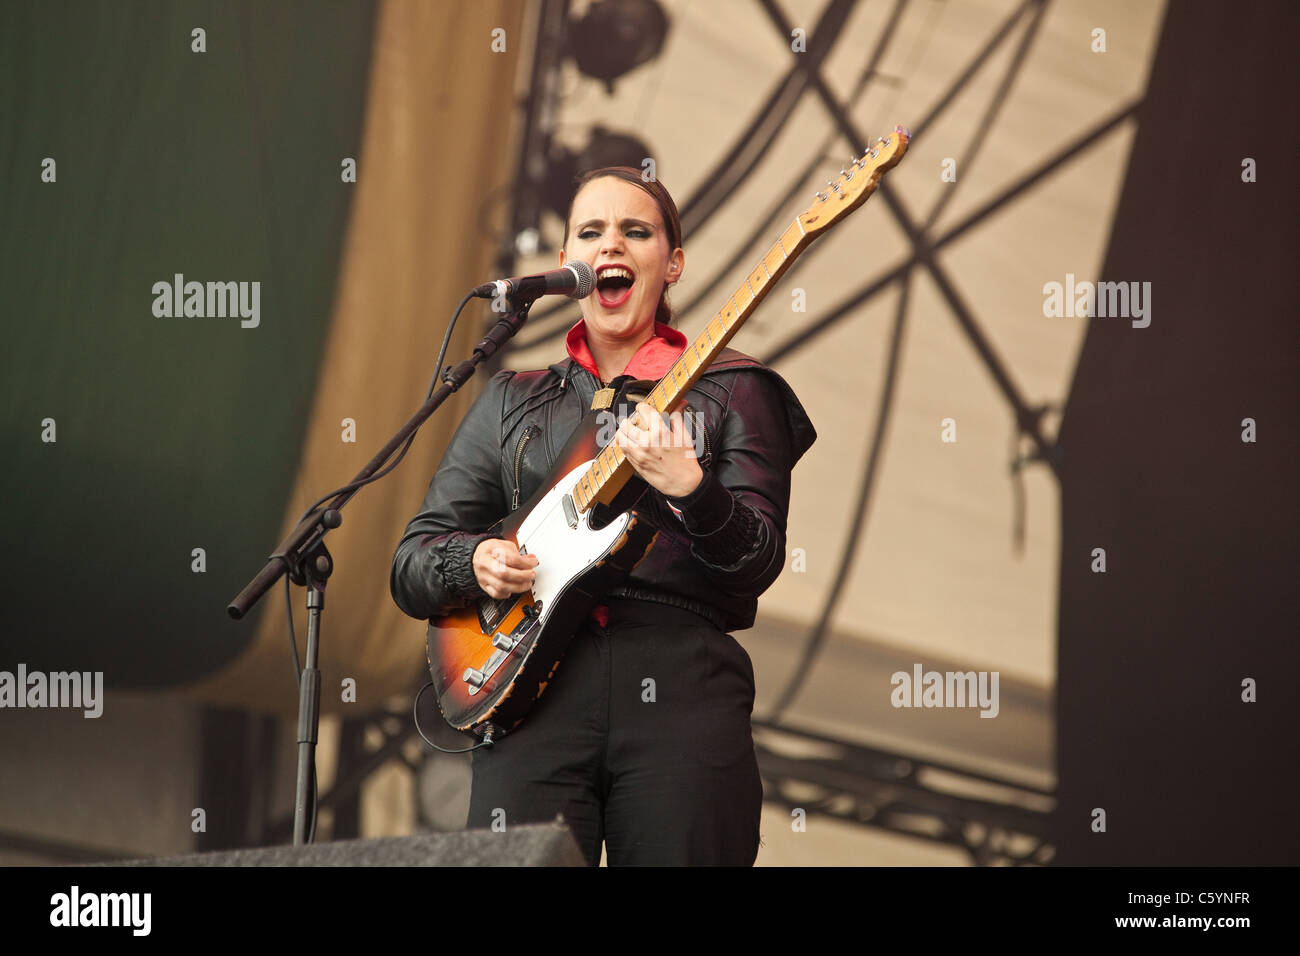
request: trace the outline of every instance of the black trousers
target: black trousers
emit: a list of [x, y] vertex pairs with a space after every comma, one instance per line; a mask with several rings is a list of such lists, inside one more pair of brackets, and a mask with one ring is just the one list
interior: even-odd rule
[[551, 683], [522, 724], [490, 749], [475, 750], [468, 827], [508, 827], [513, 823], [546, 822], [562, 814], [591, 865], [598, 865], [603, 841], [608, 865], [752, 865], [757, 855], [762, 794], [750, 723], [754, 699], [754, 675], [749, 655], [736, 640], [693, 612], [652, 602], [612, 599], [607, 629], [590, 620], [577, 632]]

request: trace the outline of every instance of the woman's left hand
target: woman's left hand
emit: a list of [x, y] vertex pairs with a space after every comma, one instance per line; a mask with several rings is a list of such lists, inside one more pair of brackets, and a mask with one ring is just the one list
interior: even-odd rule
[[660, 413], [647, 403], [639, 403], [634, 413], [621, 423], [614, 438], [636, 472], [652, 486], [668, 497], [684, 497], [696, 488], [703, 477], [703, 471], [698, 462], [693, 443], [687, 434], [681, 411], [672, 412], [666, 424]]

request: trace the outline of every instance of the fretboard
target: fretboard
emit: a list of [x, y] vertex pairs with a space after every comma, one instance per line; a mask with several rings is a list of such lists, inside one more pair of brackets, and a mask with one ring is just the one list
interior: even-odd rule
[[[800, 220], [796, 218], [706, 325], [701, 334], [689, 345], [648, 396], [646, 402], [663, 414], [672, 412], [781, 276], [809, 242]], [[609, 503], [634, 472], [619, 446], [612, 439], [596, 457], [587, 471], [574, 487], [571, 497], [579, 511], [585, 511], [595, 503]]]

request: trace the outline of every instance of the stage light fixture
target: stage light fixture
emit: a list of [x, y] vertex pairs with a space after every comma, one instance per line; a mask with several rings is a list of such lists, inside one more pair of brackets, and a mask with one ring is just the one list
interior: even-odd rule
[[568, 51], [582, 74], [604, 82], [609, 93], [613, 94], [614, 80], [658, 56], [662, 49], [669, 25], [669, 18], [657, 0], [598, 0], [591, 5], [583, 16], [570, 22], [567, 35]]
[[561, 217], [566, 214], [575, 176], [587, 170], [609, 166], [623, 165], [642, 170], [644, 160], [653, 155], [649, 147], [641, 140], [633, 136], [611, 131], [600, 125], [592, 127], [589, 142], [577, 152], [561, 151], [552, 154], [548, 162], [543, 192], [543, 205]]

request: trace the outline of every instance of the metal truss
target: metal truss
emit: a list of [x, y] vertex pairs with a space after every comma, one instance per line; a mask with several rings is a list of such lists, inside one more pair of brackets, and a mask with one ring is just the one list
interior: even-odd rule
[[[1038, 865], [1051, 863], [1056, 849], [1049, 842], [1049, 820], [1055, 804], [1054, 792], [909, 755], [885, 751], [790, 726], [755, 720], [753, 724], [765, 801], [782, 807], [963, 849], [975, 865]], [[355, 729], [340, 755], [339, 775], [333, 787], [320, 797], [318, 809], [335, 811], [334, 839], [360, 835], [354, 826], [338, 826], [357, 802], [364, 782], [390, 760], [396, 759], [418, 774], [421, 760], [408, 757], [406, 743], [417, 736], [405, 709], [384, 709], [347, 722]], [[286, 817], [267, 829], [268, 843], [285, 842], [292, 833], [292, 817]], [[381, 743], [372, 750], [362, 746], [368, 730], [379, 732]], [[1003, 800], [973, 795], [993, 789]], [[773, 738], [784, 738], [785, 746], [773, 746]], [[816, 756], [793, 756], [799, 750]]]
[[[1056, 804], [1053, 792], [906, 755], [884, 751], [790, 727], [755, 720], [754, 725], [759, 766], [767, 802], [861, 826], [868, 826], [965, 850], [974, 865], [1045, 865], [1055, 858], [1055, 848], [1049, 841], [1050, 816]], [[775, 734], [786, 738], [796, 746], [787, 749], [810, 751], [820, 756], [791, 756], [786, 748], [776, 749], [767, 742]], [[1000, 801], [973, 796], [978, 792], [996, 792], [1005, 799]]]
[[[317, 811], [330, 810], [334, 813], [333, 840], [359, 836], [359, 809], [361, 788], [369, 778], [391, 760], [399, 760], [414, 773], [418, 773], [422, 757], [413, 759], [406, 753], [408, 741], [419, 738], [409, 711], [404, 705], [398, 708], [383, 708], [359, 717], [344, 719], [340, 734], [340, 750], [336, 778], [330, 789], [318, 796]], [[292, 838], [293, 818], [291, 814], [266, 827], [266, 845], [285, 842]], [[369, 750], [365, 742], [372, 731], [380, 736], [379, 746]]]

